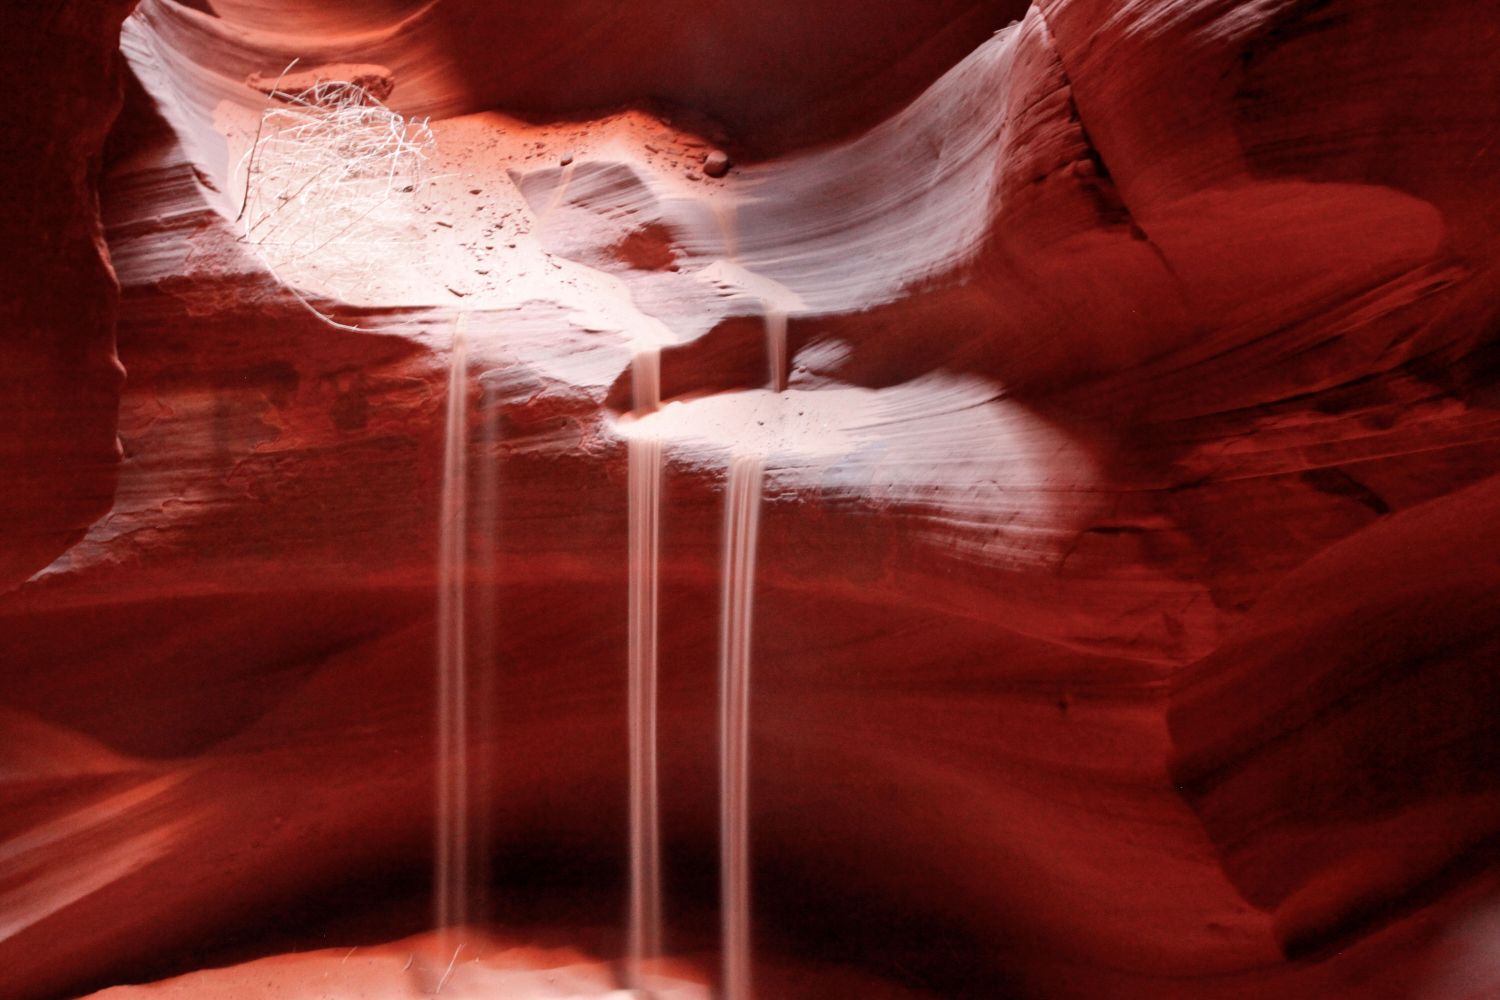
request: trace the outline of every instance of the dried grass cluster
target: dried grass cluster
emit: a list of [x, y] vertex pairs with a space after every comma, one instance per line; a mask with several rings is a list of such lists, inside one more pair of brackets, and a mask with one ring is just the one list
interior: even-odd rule
[[240, 218], [245, 242], [254, 245], [273, 271], [295, 266], [317, 271], [322, 285], [348, 295], [360, 291], [381, 248], [417, 240], [416, 199], [426, 181], [427, 162], [435, 143], [428, 120], [409, 119], [387, 108], [369, 87], [350, 81], [320, 81], [294, 94], [272, 89], [254, 141], [241, 163], [246, 183]]

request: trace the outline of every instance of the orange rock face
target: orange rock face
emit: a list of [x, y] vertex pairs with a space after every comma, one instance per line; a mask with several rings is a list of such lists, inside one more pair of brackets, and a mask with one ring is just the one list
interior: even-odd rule
[[[627, 827], [627, 456], [632, 440], [661, 444], [659, 761], [671, 985], [698, 996], [715, 981], [717, 685], [725, 468], [733, 455], [765, 463], [755, 594], [749, 802], [761, 995], [1192, 1000], [1459, 1000], [1500, 990], [1491, 937], [1500, 896], [1495, 657], [1500, 550], [1495, 336], [1500, 305], [1500, 72], [1485, 11], [1455, 0], [1413, 6], [1372, 0], [675, 4], [146, 0], [4, 15], [14, 39], [10, 100], [24, 136], [5, 159], [0, 225], [16, 253], [2, 280], [0, 453], [0, 967], [9, 998], [41, 1000], [170, 977], [187, 996], [260, 996], [261, 981], [418, 991], [399, 940], [426, 929], [433, 822], [437, 575], [450, 357], [461, 337], [467, 402], [454, 444], [468, 466], [464, 554], [475, 822], [495, 936], [453, 987], [533, 989], [560, 947], [579, 993], [617, 988]], [[297, 163], [259, 161], [274, 81], [311, 82], [352, 66], [402, 115], [432, 116], [425, 172], [352, 230], [339, 192], [282, 210], [255, 185]]]

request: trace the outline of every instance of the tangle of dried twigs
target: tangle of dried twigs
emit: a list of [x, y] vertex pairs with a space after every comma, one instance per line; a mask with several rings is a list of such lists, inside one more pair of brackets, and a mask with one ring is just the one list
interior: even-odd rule
[[[407, 118], [389, 109], [366, 87], [347, 81], [320, 81], [294, 94], [272, 89], [255, 141], [240, 162], [246, 181], [244, 204], [239, 219], [243, 241], [254, 246], [274, 275], [291, 266], [317, 271], [322, 285], [349, 299], [367, 281], [375, 257], [383, 248], [419, 238], [414, 224], [416, 196], [426, 181], [426, 165], [435, 143], [428, 119]], [[294, 292], [305, 304], [328, 322], [336, 322]]]

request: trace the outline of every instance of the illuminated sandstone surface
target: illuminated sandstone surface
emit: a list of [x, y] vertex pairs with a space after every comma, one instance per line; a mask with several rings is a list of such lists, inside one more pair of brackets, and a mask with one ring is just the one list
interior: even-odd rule
[[[401, 969], [426, 902], [380, 928], [327, 931], [345, 912], [409, 897], [431, 868], [434, 602], [449, 352], [462, 319], [475, 521], [472, 614], [492, 623], [493, 719], [472, 738], [485, 760], [495, 912], [517, 914], [564, 890], [589, 897], [589, 935], [516, 948], [474, 982], [568, 968], [570, 996], [617, 990], [626, 802], [627, 449], [633, 439], [662, 443], [660, 806], [668, 872], [666, 935], [689, 996], [712, 988], [717, 804], [715, 684], [725, 466], [733, 453], [761, 455], [765, 470], [755, 602], [751, 821], [761, 995], [1136, 1000], [1457, 1000], [1500, 988], [1490, 935], [1497, 898], [1500, 496], [1495, 335], [1500, 309], [1500, 80], [1491, 15], [1475, 2], [1116, 0], [686, 3], [72, 1], [8, 6], [10, 106], [21, 135], [1, 165], [7, 333], [0, 340], [0, 978], [8, 998], [39, 1000], [164, 979], [104, 996], [296, 997], [295, 989], [428, 989]], [[343, 65], [390, 84], [390, 108], [432, 120], [431, 182], [412, 192], [399, 238], [366, 254], [268, 258], [237, 222], [266, 88], [295, 57], [301, 74]], [[660, 408], [637, 413], [634, 357], [660, 352]], [[287, 991], [256, 993], [266, 968]]]

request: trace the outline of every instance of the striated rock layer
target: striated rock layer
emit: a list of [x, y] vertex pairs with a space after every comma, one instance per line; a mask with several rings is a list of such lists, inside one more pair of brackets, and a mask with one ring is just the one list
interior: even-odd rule
[[[495, 915], [508, 920], [577, 885], [614, 907], [625, 839], [626, 449], [634, 435], [663, 441], [661, 773], [671, 951], [702, 958], [717, 828], [715, 668], [724, 469], [731, 453], [762, 453], [768, 470], [755, 603], [752, 774], [757, 936], [768, 969], [850, 965], [936, 996], [1460, 999], [1500, 988], [1487, 940], [1497, 898], [1496, 515], [1500, 75], [1482, 14], [1464, 3], [1037, 0], [1036, 4], [749, 5], [435, 4], [141, 0], [119, 35], [130, 79], [106, 147], [121, 9], [10, 16], [36, 44], [14, 74], [31, 135], [2, 222], [30, 252], [6, 281], [8, 410], [0, 610], [0, 969], [21, 999], [61, 996], [304, 947], [374, 945], [422, 926], [319, 932], [340, 902], [424, 878], [432, 826], [434, 590], [449, 346], [467, 344], [471, 640]], [[403, 112], [435, 115], [430, 181], [402, 202], [399, 240], [278, 255], [246, 233], [246, 174], [268, 88], [294, 56], [309, 80], [355, 65]], [[259, 989], [259, 976], [353, 976], [333, 953], [173, 980], [192, 996]], [[606, 989], [619, 941], [606, 932], [565, 957], [586, 990]], [[660, 409], [635, 413], [633, 404], [638, 357], [660, 355]], [[779, 996], [888, 988], [783, 971]], [[380, 982], [404, 944], [358, 968]], [[492, 974], [534, 975], [521, 953]]]

